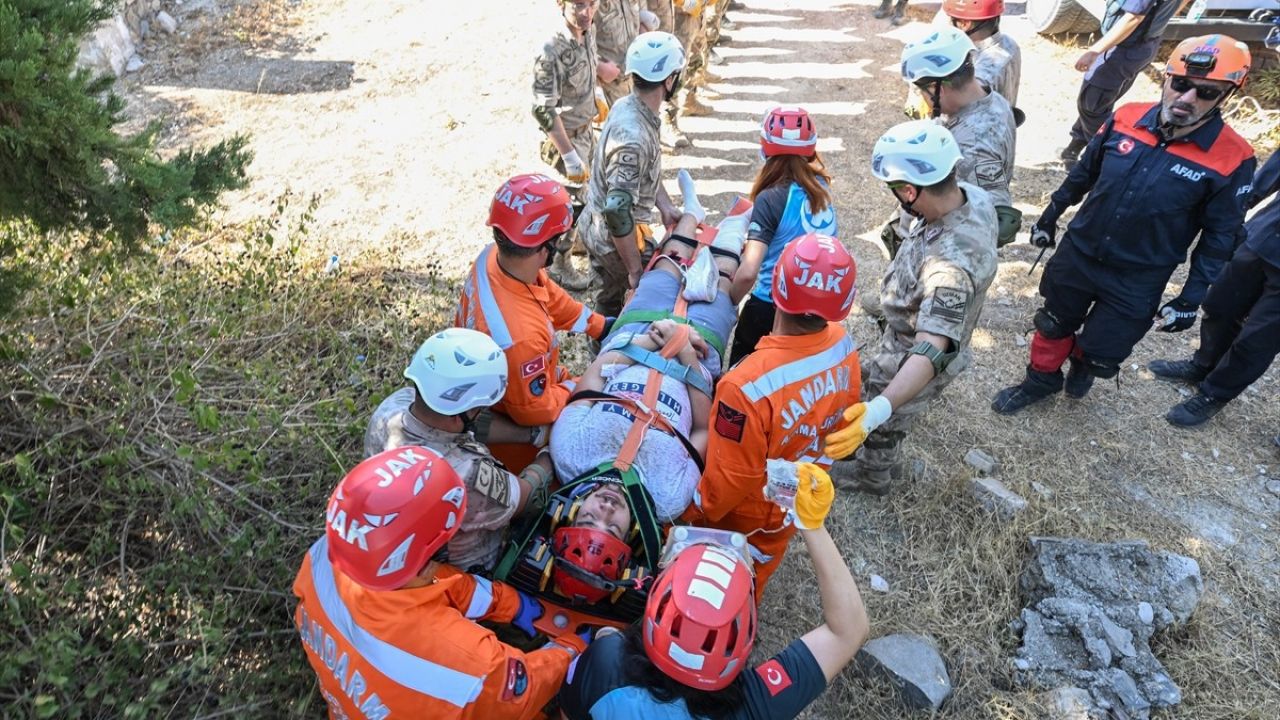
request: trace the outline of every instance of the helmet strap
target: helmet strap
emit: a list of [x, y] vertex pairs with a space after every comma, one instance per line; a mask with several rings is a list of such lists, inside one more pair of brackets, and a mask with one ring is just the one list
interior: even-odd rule
[[940, 102], [940, 91], [943, 81], [939, 79], [934, 81], [932, 87], [930, 95], [931, 107], [931, 118], [936, 119], [940, 117], [942, 113]]
[[682, 85], [683, 75], [683, 71], [678, 71], [672, 74], [669, 78], [674, 78], [670, 90], [664, 92], [664, 100], [667, 101], [671, 100], [678, 92]]
[[913, 209], [914, 204], [918, 201], [923, 190], [919, 185], [910, 184], [915, 190], [916, 194], [915, 198], [909, 202], [903, 201], [895, 191], [894, 195], [903, 211], [916, 218], [924, 218], [921, 213]]

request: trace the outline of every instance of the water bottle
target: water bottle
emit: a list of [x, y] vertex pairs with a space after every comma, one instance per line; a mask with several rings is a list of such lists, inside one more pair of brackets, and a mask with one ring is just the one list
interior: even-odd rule
[[1207, 8], [1207, 0], [1195, 0], [1188, 12], [1187, 17], [1190, 21], [1197, 22], [1202, 18]]
[[332, 274], [338, 271], [340, 266], [339, 257], [337, 254], [332, 254], [327, 261], [324, 272], [327, 274]]

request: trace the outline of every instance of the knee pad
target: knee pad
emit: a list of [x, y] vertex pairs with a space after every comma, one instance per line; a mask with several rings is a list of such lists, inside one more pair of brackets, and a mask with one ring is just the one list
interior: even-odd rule
[[622, 190], [611, 190], [607, 195], [602, 212], [602, 216], [611, 235], [615, 237], [623, 237], [631, 235], [635, 228], [632, 210], [634, 201], [630, 193]]
[[1085, 370], [1095, 377], [1103, 379], [1109, 379], [1117, 376], [1120, 370], [1120, 366], [1118, 362], [1104, 361], [1088, 357], [1082, 355], [1081, 360], [1084, 366]]
[[1072, 336], [1075, 328], [1068, 328], [1056, 317], [1042, 306], [1035, 314], [1033, 321], [1034, 326], [1038, 333], [1048, 340], [1059, 340]]

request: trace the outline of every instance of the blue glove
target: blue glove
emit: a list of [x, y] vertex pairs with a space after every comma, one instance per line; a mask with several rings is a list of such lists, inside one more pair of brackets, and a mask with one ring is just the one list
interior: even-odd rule
[[537, 636], [540, 632], [534, 627], [534, 622], [543, 616], [545, 611], [541, 603], [535, 598], [523, 592], [518, 591], [519, 601], [519, 609], [511, 624], [516, 627], [532, 638]]

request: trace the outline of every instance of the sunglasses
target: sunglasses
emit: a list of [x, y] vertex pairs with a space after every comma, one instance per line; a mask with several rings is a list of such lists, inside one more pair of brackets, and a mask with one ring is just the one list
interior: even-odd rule
[[1222, 88], [1213, 86], [1201, 85], [1193, 82], [1187, 78], [1178, 76], [1170, 78], [1170, 86], [1173, 91], [1182, 94], [1194, 89], [1198, 99], [1208, 101], [1216, 100], [1222, 96], [1226, 91]]
[[886, 186], [891, 190], [895, 190], [909, 186], [912, 184], [904, 181], [890, 181], [886, 182]]

